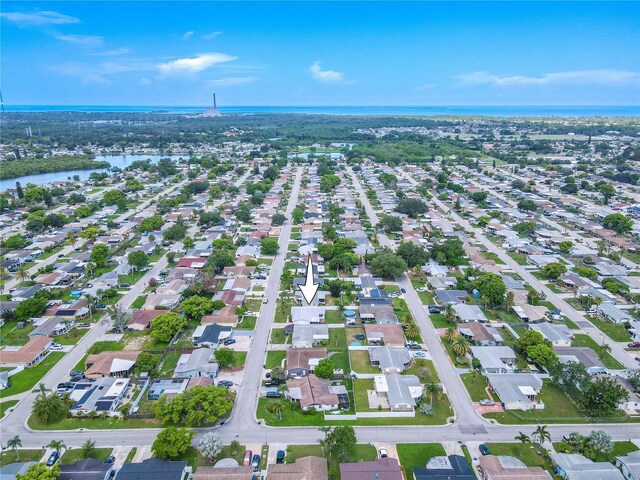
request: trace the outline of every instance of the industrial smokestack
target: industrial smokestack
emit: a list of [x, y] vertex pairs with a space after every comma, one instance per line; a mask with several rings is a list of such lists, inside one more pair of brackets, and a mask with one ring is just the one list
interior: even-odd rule
[[217, 109], [216, 99], [216, 95], [217, 94], [213, 93], [213, 103], [214, 109]]

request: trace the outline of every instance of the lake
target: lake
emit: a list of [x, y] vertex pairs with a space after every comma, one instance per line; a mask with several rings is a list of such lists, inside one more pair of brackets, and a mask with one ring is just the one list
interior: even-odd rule
[[[23, 187], [30, 183], [38, 185], [43, 185], [50, 184], [57, 181], [63, 181], [78, 175], [81, 180], [87, 180], [92, 172], [103, 172], [108, 170], [104, 168], [99, 169], [77, 170], [37, 174], [8, 179], [0, 180], [0, 192], [15, 187], [16, 182], [20, 182]], [[149, 159], [152, 163], [156, 163], [162, 158], [169, 158], [177, 160], [187, 157], [172, 155], [122, 155], [118, 156], [109, 155], [105, 156], [96, 156], [95, 161], [107, 161], [113, 166], [123, 169], [136, 160], [145, 160]]]

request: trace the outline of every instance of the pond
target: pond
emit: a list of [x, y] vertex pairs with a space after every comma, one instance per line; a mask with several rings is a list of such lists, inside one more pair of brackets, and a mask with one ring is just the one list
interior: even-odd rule
[[[38, 185], [46, 185], [58, 181], [63, 181], [78, 175], [81, 180], [87, 180], [92, 172], [103, 172], [109, 170], [104, 168], [99, 169], [75, 170], [37, 174], [8, 179], [0, 180], [0, 192], [15, 187], [16, 182], [20, 182], [23, 187], [30, 183]], [[104, 156], [96, 156], [95, 161], [107, 161], [113, 166], [124, 169], [136, 160], [145, 160], [149, 159], [152, 163], [156, 163], [162, 158], [170, 158], [174, 160], [178, 160], [187, 157], [178, 155], [120, 155], [118, 156], [110, 155]]]

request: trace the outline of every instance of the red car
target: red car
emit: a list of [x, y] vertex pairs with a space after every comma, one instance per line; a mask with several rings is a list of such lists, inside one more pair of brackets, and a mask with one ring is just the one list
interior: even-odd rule
[[628, 348], [640, 348], [640, 342], [633, 342], [628, 344]]
[[251, 464], [252, 458], [252, 452], [251, 450], [247, 450], [245, 453], [243, 461], [243, 466], [248, 466]]

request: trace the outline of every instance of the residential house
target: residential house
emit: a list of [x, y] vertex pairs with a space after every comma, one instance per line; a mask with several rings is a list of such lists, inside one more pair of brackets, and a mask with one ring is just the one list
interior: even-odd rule
[[369, 347], [369, 354], [371, 365], [379, 367], [383, 373], [398, 373], [403, 371], [409, 367], [413, 362], [413, 358], [408, 349], [404, 347], [395, 347], [386, 345], [384, 346], [375, 346]]
[[598, 315], [604, 319], [616, 324], [624, 323], [633, 321], [635, 319], [627, 311], [623, 310], [616, 306], [611, 304], [603, 303], [597, 307], [597, 311]]
[[321, 411], [332, 411], [341, 408], [348, 408], [349, 404], [349, 398], [348, 393], [345, 387], [341, 385], [332, 385], [330, 380], [323, 379], [313, 375], [308, 375], [303, 377], [288, 379], [286, 382], [288, 389], [286, 393], [287, 398], [298, 401], [303, 411], [307, 411], [311, 407]]
[[529, 467], [516, 458], [508, 456], [485, 455], [480, 457], [480, 469], [485, 480], [510, 480], [514, 479], [523, 480], [552, 480], [550, 474], [541, 467]]
[[86, 379], [76, 383], [70, 394], [70, 398], [75, 401], [69, 411], [74, 415], [85, 415], [91, 412], [102, 413], [106, 413], [109, 415], [116, 415], [124, 397], [129, 387], [129, 378], [102, 377], [95, 380]]
[[185, 378], [176, 378], [166, 379], [161, 378], [153, 380], [146, 394], [149, 400], [157, 400], [163, 395], [173, 396], [181, 393], [186, 390], [189, 380]]
[[453, 305], [453, 309], [455, 318], [460, 322], [464, 323], [475, 322], [487, 322], [488, 319], [478, 305], [470, 305], [462, 303], [458, 303]]
[[57, 317], [49, 317], [47, 318], [42, 318], [34, 319], [33, 324], [35, 328], [28, 334], [29, 338], [44, 337], [51, 337], [65, 334], [74, 327], [75, 323], [73, 319], [65, 319], [61, 321], [61, 318]]
[[267, 480], [327, 480], [328, 476], [327, 459], [315, 456], [308, 456], [295, 459], [293, 463], [269, 465], [268, 469]]
[[195, 346], [208, 346], [214, 348], [218, 346], [220, 342], [230, 337], [232, 333], [232, 327], [224, 326], [217, 324], [212, 324], [210, 325], [201, 325], [197, 327], [192, 335], [192, 340]]
[[198, 348], [189, 353], [185, 353], [181, 355], [177, 363], [173, 376], [184, 378], [201, 377], [216, 378], [219, 367], [216, 361], [213, 348]]
[[640, 450], [637, 450], [626, 455], [621, 455], [616, 457], [615, 462], [615, 466], [619, 468], [625, 480], [640, 480]]
[[469, 297], [468, 293], [463, 290], [436, 290], [434, 293], [439, 303], [443, 305], [450, 304], [454, 305], [466, 302]]
[[364, 326], [367, 343], [373, 345], [404, 346], [406, 340], [404, 334], [403, 327], [399, 324], [365, 324]]
[[450, 455], [446, 456], [431, 457], [427, 462], [426, 467], [420, 468], [416, 467], [412, 468], [413, 480], [476, 480], [476, 475], [464, 456], [460, 455]]
[[292, 344], [292, 348], [310, 348], [321, 343], [329, 340], [329, 329], [327, 324], [302, 324], [298, 323], [293, 325]]
[[500, 398], [504, 409], [509, 410], [522, 410], [541, 409], [545, 407], [544, 403], [536, 399], [543, 386], [543, 381], [539, 376], [527, 373], [512, 373], [508, 374], [494, 373], [489, 373], [487, 377], [488, 384], [496, 393]]
[[43, 288], [39, 285], [33, 285], [31, 286], [18, 288], [14, 289], [11, 293], [11, 300], [14, 301], [21, 302], [28, 299], [32, 298], [36, 293]]
[[172, 461], [155, 458], [149, 458], [139, 463], [125, 463], [118, 471], [114, 480], [140, 480], [144, 479], [163, 480], [183, 480], [191, 476], [192, 470], [185, 461]]
[[253, 467], [251, 465], [245, 466], [238, 466], [237, 461], [234, 466], [226, 466], [226, 460], [236, 461], [232, 459], [223, 459], [218, 461], [215, 466], [199, 466], [197, 470], [192, 476], [191, 480], [252, 480], [254, 477]]
[[297, 348], [295, 349], [288, 349], [286, 352], [286, 356], [287, 376], [292, 377], [302, 377], [314, 372], [315, 368], [321, 359], [327, 358], [327, 348]]
[[366, 461], [354, 463], [340, 463], [340, 478], [343, 480], [404, 480], [402, 470], [397, 459], [389, 457], [378, 458], [373, 461]]
[[398, 319], [394, 312], [392, 305], [379, 305], [363, 306], [361, 305], [358, 310], [360, 318], [363, 323], [372, 323], [385, 325], [398, 324]]
[[554, 347], [554, 351], [558, 357], [561, 363], [572, 362], [581, 363], [591, 375], [603, 373], [607, 371], [597, 353], [590, 348], [586, 347]]
[[474, 322], [470, 322], [463, 325], [458, 325], [457, 330], [460, 334], [478, 346], [495, 346], [503, 344], [503, 338], [497, 328], [492, 325]]
[[528, 325], [530, 329], [537, 331], [547, 340], [551, 342], [552, 346], [557, 347], [570, 347], [574, 336], [573, 332], [564, 324], [555, 324], [547, 322], [541, 322], [543, 323], [532, 324]]
[[181, 294], [159, 294], [153, 293], [148, 295], [143, 306], [143, 309], [149, 309], [170, 310], [177, 306], [181, 299]]
[[509, 346], [472, 346], [470, 352], [472, 356], [480, 361], [482, 371], [485, 375], [491, 373], [512, 373], [516, 365], [516, 354]]
[[304, 307], [292, 307], [291, 312], [291, 318], [293, 323], [308, 324], [324, 323], [325, 319], [325, 313], [326, 309], [323, 307], [319, 307], [308, 306]]
[[150, 327], [152, 321], [159, 316], [167, 313], [167, 311], [157, 310], [135, 310], [132, 315], [132, 317], [129, 321], [127, 325], [130, 329], [142, 331]]
[[564, 479], [571, 480], [592, 480], [596, 479], [617, 480], [624, 480], [622, 473], [612, 464], [608, 462], [594, 462], [580, 454], [555, 453], [550, 455], [557, 467], [557, 474]]
[[85, 360], [85, 377], [88, 379], [96, 379], [104, 377], [129, 377], [134, 370], [136, 360], [140, 353], [139, 351], [107, 351], [97, 354], [89, 354]]
[[46, 357], [53, 342], [52, 338], [46, 337], [36, 337], [31, 339], [24, 345], [18, 348], [6, 347], [0, 351], [0, 366], [4, 367], [17, 366], [31, 367]]
[[422, 398], [423, 394], [423, 388], [419, 378], [414, 375], [401, 375], [396, 373], [387, 375], [374, 375], [374, 382], [375, 390], [379, 397], [384, 398], [388, 404], [391, 411], [411, 411], [413, 412], [418, 400]]

